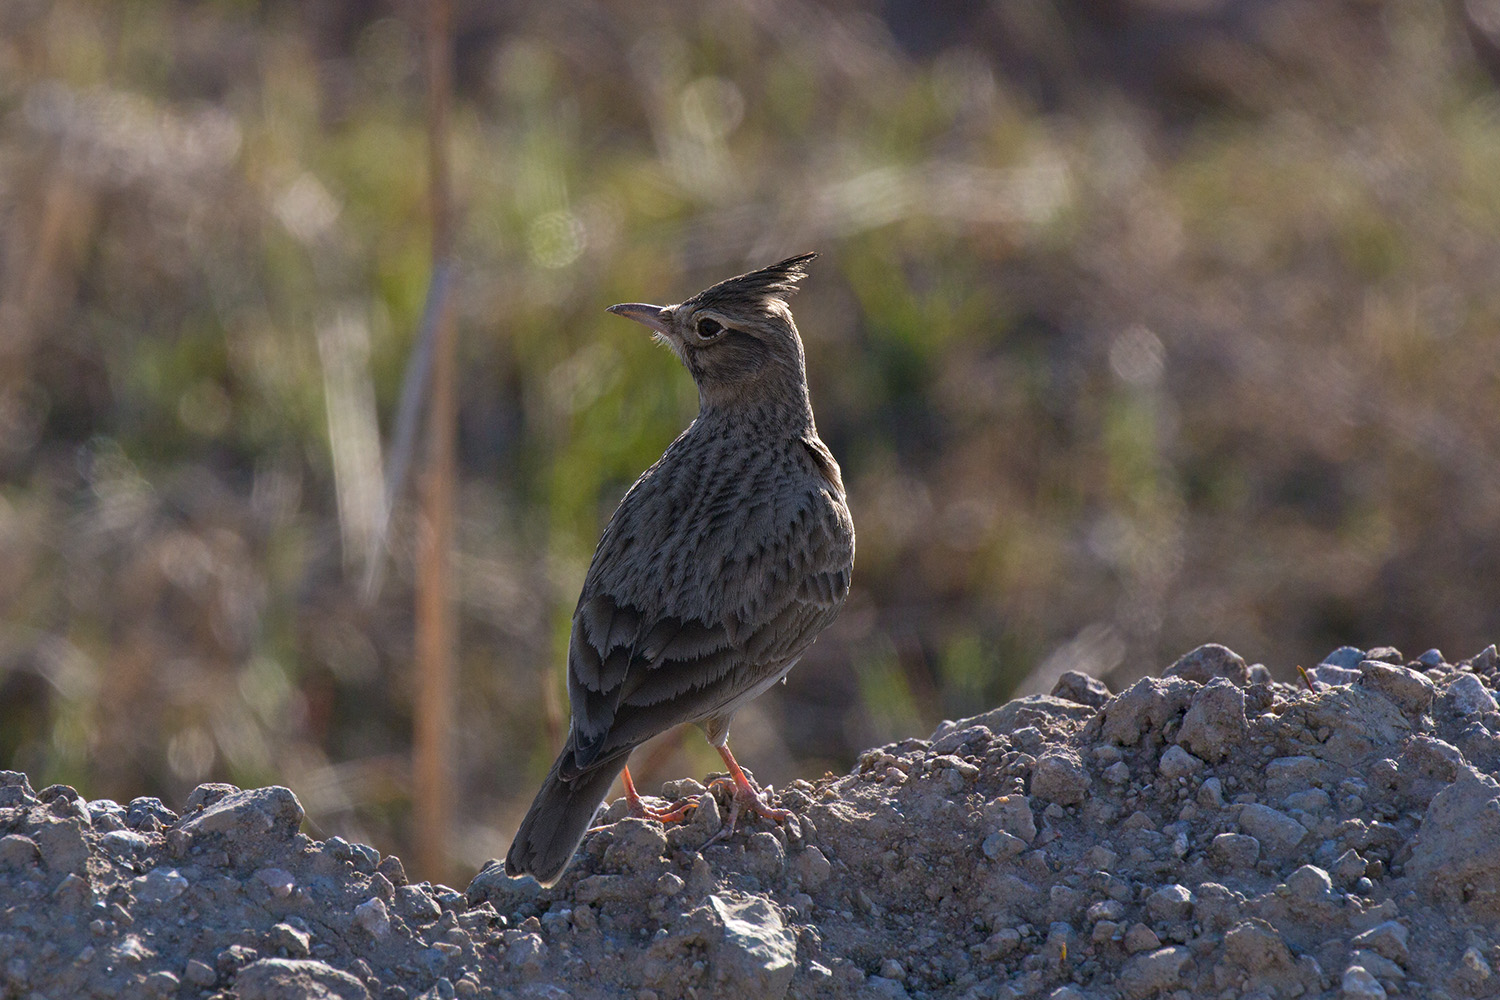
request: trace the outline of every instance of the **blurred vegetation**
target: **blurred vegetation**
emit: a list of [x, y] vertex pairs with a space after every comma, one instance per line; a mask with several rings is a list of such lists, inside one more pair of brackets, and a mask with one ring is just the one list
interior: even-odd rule
[[[984, 708], [1079, 667], [1124, 683], [1206, 640], [1221, 641], [1285, 676], [1343, 641], [1469, 655], [1500, 634], [1500, 103], [1455, 6], [1374, 0], [1058, 0], [1022, 5], [788, 0], [530, 5], [457, 2], [454, 184], [460, 206], [460, 850], [467, 865], [500, 854], [566, 724], [561, 679], [569, 616], [596, 538], [622, 492], [695, 413], [687, 373], [604, 307], [619, 300], [675, 301], [728, 274], [809, 248], [825, 252], [796, 303], [820, 427], [844, 467], [860, 539], [854, 596], [788, 683], [739, 715], [736, 748], [765, 781], [842, 768], [861, 747]], [[359, 603], [386, 441], [429, 274], [425, 161], [416, 8], [401, 2], [7, 0], [0, 20], [0, 764], [106, 796], [181, 795], [202, 779], [292, 785], [322, 832], [405, 847], [413, 528], [410, 496], [395, 509], [390, 571], [376, 607]], [[695, 736], [644, 754], [647, 780], [707, 772], [715, 759]]]

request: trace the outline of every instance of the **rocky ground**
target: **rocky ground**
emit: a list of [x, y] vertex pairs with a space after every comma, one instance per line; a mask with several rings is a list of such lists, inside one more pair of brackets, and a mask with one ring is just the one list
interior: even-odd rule
[[1409, 664], [1393, 649], [1338, 649], [1300, 685], [1281, 684], [1221, 646], [1205, 646], [1115, 696], [1082, 674], [1066, 675], [1054, 690], [865, 754], [852, 774], [795, 784], [778, 795], [801, 818], [780, 829], [754, 817], [728, 839], [703, 847], [719, 826], [722, 804], [693, 780], [668, 784], [666, 797], [699, 796], [693, 819], [672, 828], [623, 816], [616, 802], [561, 882], [547, 890], [488, 866], [465, 891], [406, 881], [399, 859], [336, 838], [316, 842], [299, 832], [303, 810], [288, 789], [201, 785], [177, 814], [157, 800], [87, 801], [65, 785], [33, 791], [24, 774], [0, 771], [0, 997], [452, 998], [872, 997], [877, 998], [1339, 998], [1500, 996], [1500, 719], [1493, 693], [1500, 678], [1495, 647], [1455, 665], [1433, 650]]

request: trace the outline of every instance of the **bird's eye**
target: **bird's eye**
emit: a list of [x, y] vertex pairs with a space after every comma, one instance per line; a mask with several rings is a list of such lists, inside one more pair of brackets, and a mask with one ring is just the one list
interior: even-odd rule
[[724, 328], [719, 322], [711, 318], [705, 317], [697, 320], [696, 329], [698, 337], [704, 340], [710, 340], [718, 336], [723, 332]]

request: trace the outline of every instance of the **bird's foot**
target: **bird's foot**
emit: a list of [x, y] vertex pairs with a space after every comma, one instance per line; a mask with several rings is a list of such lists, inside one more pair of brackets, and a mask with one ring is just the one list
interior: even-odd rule
[[716, 778], [708, 784], [711, 790], [730, 785], [732, 790], [728, 817], [718, 831], [702, 846], [706, 847], [733, 834], [742, 811], [748, 810], [777, 823], [782, 823], [794, 817], [792, 810], [770, 806], [764, 799], [761, 791], [755, 788], [725, 745], [717, 748], [729, 769], [729, 776]]
[[629, 815], [638, 818], [652, 819], [664, 823], [681, 821], [688, 813], [697, 808], [698, 803], [694, 800], [687, 800], [669, 808], [661, 809], [647, 804], [637, 791], [627, 766], [622, 773]]

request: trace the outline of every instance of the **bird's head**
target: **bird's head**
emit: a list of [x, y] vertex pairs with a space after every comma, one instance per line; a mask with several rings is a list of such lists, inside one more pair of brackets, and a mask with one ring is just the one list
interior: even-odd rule
[[808, 407], [803, 347], [787, 301], [816, 253], [808, 253], [717, 283], [676, 305], [661, 306], [639, 303], [616, 304], [607, 310], [644, 324], [683, 361], [697, 385], [702, 406], [722, 408], [762, 404]]

